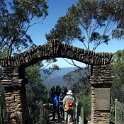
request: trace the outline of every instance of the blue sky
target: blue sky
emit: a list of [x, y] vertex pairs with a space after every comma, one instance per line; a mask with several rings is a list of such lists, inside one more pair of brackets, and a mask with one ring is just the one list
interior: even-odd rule
[[68, 8], [78, 0], [48, 0], [48, 7], [49, 5], [48, 12], [48, 16], [38, 24], [35, 25], [31, 27], [29, 33], [37, 45], [40, 45], [45, 43], [46, 42], [45, 35], [45, 34], [50, 32], [50, 31], [54, 26], [59, 18], [60, 17], [66, 14]]
[[[51, 32], [49, 31], [53, 28], [57, 21], [59, 17], [64, 16], [66, 13], [68, 8], [73, 4], [77, 2], [77, 0], [48, 0], [48, 5], [49, 7], [48, 12], [48, 16], [38, 24], [35, 25], [31, 27], [28, 33], [30, 34], [35, 44], [40, 45], [44, 44], [46, 43], [45, 34]], [[124, 39], [123, 41], [121, 40], [122, 41], [115, 40], [111, 40], [108, 45], [104, 44], [97, 48], [96, 52], [117, 52], [115, 51], [120, 50], [124, 49]], [[73, 66], [67, 63], [67, 62], [62, 59], [58, 59], [58, 61], [59, 62], [55, 63], [61, 67], [71, 67]], [[79, 43], [77, 44], [76, 42], [76, 47], [82, 46], [83, 45]], [[83, 66], [85, 65], [81, 63], [77, 63], [78, 65]]]

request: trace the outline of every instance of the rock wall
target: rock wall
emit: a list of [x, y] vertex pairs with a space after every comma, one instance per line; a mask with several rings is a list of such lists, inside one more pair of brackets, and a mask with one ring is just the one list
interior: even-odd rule
[[13, 88], [8, 90], [7, 89], [6, 87], [5, 90], [5, 96], [6, 106], [7, 110], [6, 110], [8, 115], [7, 115], [9, 119], [9, 124], [22, 124], [23, 116], [22, 105], [21, 102], [22, 104], [21, 100], [22, 102], [21, 98], [22, 100], [21, 96], [20, 89], [16, 89], [18, 88], [14, 89]]
[[[111, 69], [110, 65], [101, 65], [99, 66], [93, 66], [92, 69], [92, 74], [90, 80], [91, 86], [92, 84], [91, 91], [91, 120], [92, 124], [109, 124], [110, 122], [110, 107], [109, 109], [110, 105], [110, 91], [109, 89], [111, 88], [112, 82]], [[97, 96], [99, 96], [98, 92], [95, 91], [99, 90], [101, 89], [101, 93], [105, 93], [106, 97], [104, 99], [104, 94], [101, 94], [101, 97], [103, 98], [98, 97], [97, 99]], [[98, 104], [102, 104], [103, 105], [98, 105]], [[99, 108], [97, 107], [100, 106]], [[106, 98], [107, 97], [109, 98]]]

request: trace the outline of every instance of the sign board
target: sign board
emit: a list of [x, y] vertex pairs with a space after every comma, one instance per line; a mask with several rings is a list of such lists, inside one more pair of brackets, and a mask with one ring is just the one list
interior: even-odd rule
[[110, 88], [95, 88], [95, 110], [109, 110], [110, 108]]

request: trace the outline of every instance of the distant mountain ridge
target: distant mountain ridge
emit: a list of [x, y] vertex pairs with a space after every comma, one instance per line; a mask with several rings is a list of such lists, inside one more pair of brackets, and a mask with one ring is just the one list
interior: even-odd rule
[[78, 68], [74, 67], [67, 67], [65, 68], [60, 68], [60, 69], [55, 71], [50, 74], [49, 73], [45, 73], [45, 71], [48, 72], [50, 71], [48, 69], [42, 70], [39, 71], [44, 81], [43, 82], [45, 86], [49, 89], [53, 86], [55, 86], [60, 85], [61, 87], [66, 86], [66, 83], [64, 79], [62, 78], [70, 72], [72, 72], [76, 70]]
[[66, 85], [69, 89], [71, 86], [71, 89], [73, 85], [78, 83], [83, 80], [83, 78], [87, 77], [88, 75], [89, 77], [90, 72], [89, 74], [88, 68], [83, 68], [81, 69], [77, 68], [77, 69], [73, 71], [68, 73], [65, 75], [63, 76], [65, 77], [63, 77], [66, 82]]

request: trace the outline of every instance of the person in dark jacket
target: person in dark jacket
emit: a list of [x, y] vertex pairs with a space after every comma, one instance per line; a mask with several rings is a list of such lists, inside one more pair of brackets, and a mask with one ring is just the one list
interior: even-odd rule
[[60, 109], [59, 111], [60, 105], [59, 95], [56, 93], [53, 99], [53, 119], [51, 120], [55, 121], [55, 116], [57, 112], [58, 118], [58, 122], [60, 119], [60, 111], [59, 113]]

